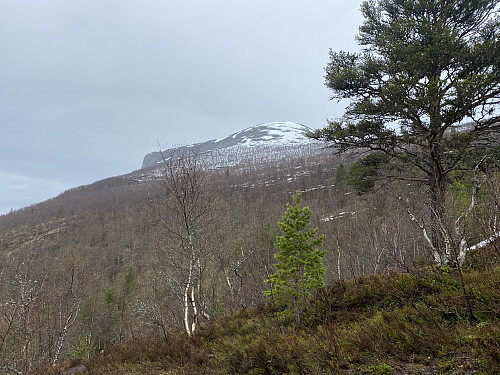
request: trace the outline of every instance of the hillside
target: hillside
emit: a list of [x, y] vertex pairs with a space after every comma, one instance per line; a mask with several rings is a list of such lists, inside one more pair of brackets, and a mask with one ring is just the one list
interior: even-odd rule
[[[268, 161], [282, 158], [284, 150], [290, 151], [294, 148], [313, 145], [318, 143], [305, 137], [304, 133], [308, 132], [312, 129], [304, 125], [291, 122], [274, 122], [253, 126], [232, 134], [228, 136], [199, 143], [172, 148], [166, 150], [153, 152], [146, 155], [143, 161], [142, 168], [154, 167], [162, 164], [165, 157], [168, 157], [169, 152], [181, 153], [187, 149], [191, 148], [196, 150], [200, 154], [218, 153], [219, 155], [223, 154], [228, 158], [224, 162], [223, 166], [227, 166], [235, 164], [241, 164], [249, 154], [255, 155], [261, 153], [264, 158]], [[262, 152], [262, 150], [271, 152]]]
[[[424, 222], [428, 216], [425, 191], [418, 185], [381, 183], [373, 193], [361, 197], [352, 192], [341, 173], [357, 158], [355, 154], [338, 156], [317, 144], [280, 144], [229, 147], [230, 152], [213, 151], [199, 154], [188, 147], [188, 156], [70, 190], [52, 199], [0, 217], [0, 374], [26, 374], [47, 365], [65, 363], [73, 357], [91, 357], [104, 351], [117, 358], [99, 357], [85, 365], [118, 367], [121, 356], [132, 356], [125, 366], [148, 373], [138, 362], [157, 370], [171, 364], [180, 373], [193, 373], [199, 364], [207, 374], [216, 367], [229, 373], [239, 366], [249, 373], [278, 373], [283, 370], [280, 364], [291, 359], [269, 351], [282, 348], [288, 342], [298, 342], [290, 353], [310, 354], [289, 369], [291, 373], [312, 372], [311, 359], [319, 361], [325, 372], [332, 371], [323, 346], [334, 345], [318, 333], [331, 335], [320, 327], [334, 324], [346, 337], [343, 360], [337, 356], [345, 371], [383, 371], [362, 354], [365, 343], [348, 337], [356, 322], [378, 322], [385, 313], [400, 314], [395, 309], [410, 309], [412, 322], [423, 323], [412, 309], [422, 311], [432, 324], [471, 330], [471, 347], [478, 345], [487, 352], [487, 362], [492, 360], [491, 336], [496, 340], [498, 309], [493, 291], [498, 282], [497, 262], [498, 248], [490, 248], [490, 263], [468, 257], [463, 269], [469, 279], [466, 295], [474, 293], [474, 310], [483, 314], [481, 297], [495, 317], [471, 321], [464, 311], [455, 271], [451, 272], [442, 294], [430, 286], [440, 280], [442, 270], [437, 270], [420, 280], [412, 271], [416, 260], [428, 265], [429, 250], [421, 230], [407, 211]], [[296, 190], [302, 192], [304, 202], [313, 212], [312, 223], [324, 236], [326, 280], [331, 286], [335, 304], [316, 311], [316, 307], [326, 302], [319, 299], [311, 305], [311, 325], [295, 331], [290, 325], [277, 323], [261, 292], [269, 287], [264, 282], [274, 270], [276, 224]], [[491, 237], [497, 231], [494, 219], [498, 214], [498, 173], [494, 170], [484, 174], [484, 184], [474, 212], [467, 220], [467, 241], [471, 245]], [[196, 229], [196, 289], [189, 283], [190, 255], [179, 239], [186, 234], [178, 219], [183, 216], [172, 195], [172, 182], [186, 183], [198, 203], [190, 207], [201, 219]], [[196, 322], [201, 338], [190, 341], [178, 332], [184, 328], [185, 311], [184, 296], [188, 286], [195, 292], [194, 303], [200, 313]], [[468, 203], [471, 188], [464, 179], [450, 188], [449, 208], [450, 228]], [[374, 350], [388, 338], [381, 334], [367, 350], [395, 369], [394, 350], [384, 354]], [[443, 342], [447, 364], [454, 360], [452, 341], [461, 339], [449, 330]], [[405, 285], [423, 284], [422, 296], [410, 294], [413, 287], [400, 291], [386, 288], [398, 281]], [[448, 318], [437, 322], [439, 314], [457, 311], [460, 325], [449, 325]], [[239, 363], [238, 358], [259, 358], [268, 360], [271, 368], [252, 362]], [[169, 353], [170, 344], [186, 349], [181, 358]], [[128, 352], [141, 346], [159, 352], [148, 354], [137, 350], [138, 359]], [[371, 306], [383, 295], [393, 299], [389, 304]], [[429, 343], [431, 356], [440, 358], [436, 344]], [[361, 293], [354, 307], [343, 303]], [[252, 132], [256, 140], [260, 137], [259, 127], [236, 136]], [[334, 294], [340, 286], [349, 288], [347, 294]], [[280, 340], [260, 334], [268, 329]], [[319, 315], [330, 308], [335, 318]], [[232, 326], [248, 327], [248, 336]], [[466, 358], [482, 361], [469, 351]], [[373, 286], [357, 288], [378, 279]], [[413, 355], [409, 347], [403, 347], [406, 354]], [[92, 373], [106, 373], [102, 367]], [[189, 309], [188, 320], [195, 314]], [[380, 286], [382, 291], [370, 293]]]
[[38, 372], [42, 374], [57, 374], [66, 369], [85, 369], [82, 374], [342, 374], [494, 374], [500, 372], [500, 298], [500, 267], [498, 251], [492, 248], [485, 250], [492, 260], [485, 264], [482, 260], [486, 254], [470, 254], [475, 266], [463, 273], [463, 284], [458, 271], [415, 265], [409, 273], [388, 273], [384, 275], [363, 277], [347, 282], [338, 281], [317, 293], [306, 308], [308, 319], [298, 328], [290, 322], [276, 320], [272, 306], [261, 306], [255, 309], [245, 309], [205, 324], [192, 339], [181, 333], [171, 333], [166, 338], [150, 337], [132, 339], [110, 349], [90, 360], [76, 361]]

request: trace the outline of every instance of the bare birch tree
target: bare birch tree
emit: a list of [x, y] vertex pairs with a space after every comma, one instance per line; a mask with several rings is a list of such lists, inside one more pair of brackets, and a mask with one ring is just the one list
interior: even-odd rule
[[164, 277], [172, 287], [174, 292], [181, 299], [184, 327], [188, 335], [193, 334], [201, 317], [210, 318], [203, 294], [203, 276], [207, 265], [210, 248], [208, 244], [208, 238], [215, 219], [212, 210], [215, 196], [210, 190], [206, 171], [201, 158], [193, 150], [185, 149], [164, 156], [164, 162], [160, 182], [165, 189], [165, 204], [161, 213], [162, 225], [164, 234], [158, 243], [161, 256], [161, 260], [166, 267]]

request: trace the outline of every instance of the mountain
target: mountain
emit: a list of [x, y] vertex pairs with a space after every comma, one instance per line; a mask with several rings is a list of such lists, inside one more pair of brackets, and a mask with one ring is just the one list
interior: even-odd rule
[[[498, 373], [498, 292], [500, 283], [498, 242], [469, 252], [461, 271], [429, 268], [429, 249], [420, 229], [397, 196], [402, 196], [416, 218], [428, 217], [425, 189], [400, 183], [377, 190], [375, 194], [359, 197], [336, 174], [340, 165], [350, 166], [358, 154], [337, 155], [323, 144], [302, 137], [305, 126], [286, 122], [257, 125], [220, 139], [205, 142], [206, 152], [200, 159], [200, 174], [180, 173], [174, 177], [183, 184], [184, 195], [176, 201], [159, 164], [69, 190], [51, 199], [0, 217], [0, 374], [42, 374], [37, 367], [56, 363], [45, 373], [56, 374], [59, 362], [76, 356], [95, 357], [80, 364], [68, 361], [68, 374], [88, 366], [86, 373], [132, 374], [145, 373], [349, 373], [432, 373], [448, 368], [444, 373], [464, 374], [476, 371]], [[264, 308], [266, 281], [275, 268], [275, 238], [280, 232], [276, 224], [296, 190], [302, 193], [304, 204], [312, 209], [311, 222], [324, 236], [326, 278], [331, 287], [322, 291], [303, 309], [312, 315], [303, 327], [294, 328], [275, 316], [276, 307]], [[181, 235], [182, 218], [188, 216], [199, 223], [195, 233], [198, 258], [196, 277], [200, 325], [192, 339], [175, 333], [184, 328], [185, 308], [183, 296], [190, 281], [190, 254]], [[467, 241], [473, 244], [492, 237], [490, 219], [497, 216], [497, 174], [488, 179], [477, 202], [478, 214], [471, 217]], [[452, 212], [459, 212], [463, 198], [449, 201]], [[223, 318], [243, 307], [233, 318]], [[369, 278], [375, 272], [389, 275]], [[187, 208], [183, 214], [176, 202]]]
[[[195, 148], [198, 153], [209, 153], [215, 151], [221, 151], [230, 153], [241, 152], [245, 153], [253, 151], [257, 148], [268, 148], [271, 146], [275, 148], [291, 147], [296, 146], [309, 145], [318, 143], [305, 137], [305, 133], [313, 129], [304, 125], [292, 122], [271, 122], [250, 127], [223, 138], [214, 139], [192, 145], [189, 145], [171, 149], [177, 152], [187, 148]], [[143, 160], [142, 168], [147, 168], [155, 166], [163, 162], [162, 152], [169, 152], [169, 150], [160, 152], [158, 151], [147, 154]]]

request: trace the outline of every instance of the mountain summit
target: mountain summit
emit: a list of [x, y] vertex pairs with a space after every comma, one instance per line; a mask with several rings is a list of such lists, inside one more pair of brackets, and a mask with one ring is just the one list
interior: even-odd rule
[[[238, 147], [245, 147], [252, 148], [266, 146], [285, 146], [309, 144], [315, 142], [305, 137], [305, 133], [312, 129], [301, 124], [290, 122], [271, 122], [250, 127], [225, 137], [211, 140], [183, 147], [195, 147], [197, 152], [201, 153]], [[144, 158], [142, 168], [146, 168], [155, 166], [163, 161], [160, 151], [158, 151], [147, 154]]]

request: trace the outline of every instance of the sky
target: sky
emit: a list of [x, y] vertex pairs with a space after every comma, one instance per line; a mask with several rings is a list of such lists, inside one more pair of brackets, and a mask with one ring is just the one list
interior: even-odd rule
[[109, 177], [124, 174], [140, 168], [144, 155], [170, 145], [188, 144], [223, 137], [251, 126], [274, 121], [292, 121], [314, 128], [324, 127], [328, 119], [342, 116], [345, 104], [329, 100], [331, 94], [324, 85], [324, 69], [328, 61], [329, 50], [358, 51], [354, 37], [362, 21], [359, 0], [77, 0], [0, 0], [0, 215], [54, 197], [68, 189]]

